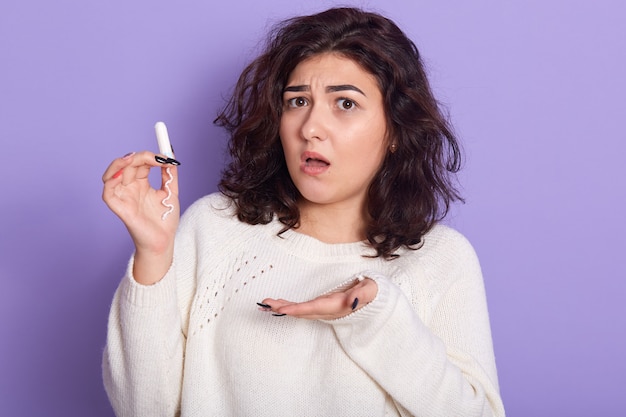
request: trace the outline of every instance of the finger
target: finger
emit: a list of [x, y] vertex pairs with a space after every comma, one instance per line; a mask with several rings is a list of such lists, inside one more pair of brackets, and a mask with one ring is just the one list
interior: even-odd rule
[[301, 318], [310, 319], [336, 319], [347, 315], [363, 307], [375, 299], [378, 292], [378, 286], [374, 280], [366, 278], [349, 287], [344, 293], [330, 293], [304, 303], [294, 303], [273, 309], [279, 313]]
[[344, 316], [351, 311], [348, 299], [344, 294], [336, 294], [338, 295], [321, 297], [302, 303], [294, 303], [272, 309], [280, 314], [286, 314], [292, 316], [303, 318], [338, 317]]
[[131, 152], [123, 156], [112, 161], [105, 171], [102, 177], [104, 184], [102, 195], [102, 198], [109, 207], [111, 207], [110, 203], [115, 195], [115, 189], [122, 183], [124, 171], [126, 171], [133, 161], [135, 153]]
[[103, 174], [102, 179], [104, 183], [110, 179], [115, 179], [119, 178], [120, 174], [126, 166], [130, 165], [134, 156], [134, 152], [130, 152], [120, 158], [115, 159], [107, 168]]
[[155, 160], [155, 154], [148, 151], [134, 153], [132, 152], [127, 154], [121, 158], [115, 159], [108, 167], [103, 175], [104, 187], [102, 197], [107, 204], [120, 192], [119, 185], [126, 186], [138, 180], [144, 181], [146, 187], [149, 187], [148, 180], [148, 175], [151, 168], [162, 165]]
[[153, 168], [158, 167], [162, 167], [163, 164], [159, 163], [156, 159], [156, 154], [149, 151], [143, 151], [133, 154], [131, 163], [125, 167], [121, 175], [122, 179], [122, 184], [126, 186], [137, 180], [143, 180], [148, 181], [149, 172]]
[[282, 299], [277, 299], [267, 298], [263, 300], [262, 300], [261, 304], [265, 305], [270, 307], [271, 310], [275, 312], [280, 308], [290, 305], [296, 304], [296, 303]]
[[127, 154], [123, 157], [114, 160], [105, 171], [102, 178], [103, 182], [106, 182], [111, 179], [123, 178], [123, 183], [126, 185], [135, 178], [147, 178], [150, 168], [162, 165], [155, 160], [155, 154], [148, 151], [141, 152], [132, 152]]
[[346, 292], [346, 296], [350, 303], [351, 310], [357, 310], [362, 307], [369, 303], [375, 299], [378, 293], [378, 286], [374, 280], [367, 278], [362, 281]]

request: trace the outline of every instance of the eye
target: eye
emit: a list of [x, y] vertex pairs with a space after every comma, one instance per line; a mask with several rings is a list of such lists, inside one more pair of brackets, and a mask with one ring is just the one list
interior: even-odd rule
[[295, 97], [287, 100], [286, 103], [288, 107], [296, 108], [299, 107], [303, 107], [307, 105], [308, 103], [305, 97]]
[[339, 107], [344, 110], [350, 110], [357, 106], [356, 102], [350, 99], [346, 98], [339, 98], [338, 103]]

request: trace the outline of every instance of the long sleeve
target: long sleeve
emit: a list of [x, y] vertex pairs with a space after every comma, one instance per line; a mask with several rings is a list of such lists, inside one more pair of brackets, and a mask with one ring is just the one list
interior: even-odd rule
[[187, 214], [183, 217], [176, 239], [173, 263], [164, 277], [154, 285], [146, 286], [137, 283], [132, 275], [134, 257], [130, 260], [126, 275], [122, 280], [115, 294], [109, 316], [107, 342], [103, 356], [103, 378], [106, 391], [117, 416], [174, 416], [180, 412], [183, 367], [189, 306], [195, 287], [196, 251], [192, 249], [195, 245], [195, 235], [188, 219], [194, 214]]
[[392, 397], [398, 408], [408, 415], [449, 417], [454, 416], [505, 416], [499, 393], [482, 275], [475, 253], [467, 241], [461, 240], [462, 245], [444, 261], [449, 276], [440, 277], [440, 292], [431, 292], [434, 303], [428, 315], [429, 322], [425, 323], [416, 312], [423, 306], [414, 306], [400, 287], [381, 274], [374, 272], [364, 273], [377, 282], [380, 291], [374, 301], [357, 312], [342, 319], [331, 321], [337, 336], [348, 355], [366, 371]]
[[104, 352], [103, 371], [105, 387], [117, 416], [174, 416], [179, 405], [183, 363], [184, 339], [181, 329], [180, 313], [178, 309], [174, 273], [171, 272], [154, 286], [144, 287], [137, 283], [127, 274], [115, 294], [109, 319], [107, 345]]
[[[436, 226], [418, 251], [406, 250], [394, 261], [364, 256], [372, 252], [361, 242], [330, 245], [291, 230], [281, 233], [283, 226], [277, 220], [267, 225], [249, 225], [237, 220], [230, 200], [217, 193], [197, 201], [183, 215], [176, 238], [173, 264], [163, 279], [153, 286], [141, 286], [132, 277], [132, 261], [115, 295], [111, 309], [103, 367], [105, 387], [117, 416], [281, 416], [393, 416], [503, 416], [480, 266], [471, 245], [461, 235], [443, 226]], [[256, 303], [268, 297], [307, 301], [364, 271], [378, 283], [378, 294], [374, 301], [342, 319], [326, 322], [274, 316], [258, 310]]]

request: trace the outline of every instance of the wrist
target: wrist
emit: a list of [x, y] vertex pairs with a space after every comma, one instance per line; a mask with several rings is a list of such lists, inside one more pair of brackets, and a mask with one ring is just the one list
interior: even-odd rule
[[159, 252], [142, 250], [136, 249], [134, 257], [133, 272], [133, 277], [136, 282], [143, 285], [152, 285], [160, 281], [166, 274], [172, 265], [173, 259], [173, 248]]

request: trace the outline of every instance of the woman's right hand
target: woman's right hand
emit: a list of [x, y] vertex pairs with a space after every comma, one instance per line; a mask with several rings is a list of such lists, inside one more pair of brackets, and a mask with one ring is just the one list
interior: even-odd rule
[[[145, 285], [154, 284], [162, 278], [170, 267], [173, 257], [174, 239], [180, 216], [180, 208], [178, 196], [178, 178], [176, 165], [157, 163], [154, 153], [147, 151], [129, 154], [112, 162], [103, 175], [104, 188], [102, 197], [110, 209], [122, 220], [129, 232], [136, 247], [133, 274], [136, 281]], [[148, 175], [151, 168], [160, 167], [162, 182], [160, 189], [153, 189], [149, 183]], [[165, 203], [173, 205], [173, 210], [163, 218], [168, 209], [162, 202], [169, 195], [165, 184], [169, 179], [168, 168], [173, 178], [169, 186], [171, 195]]]

